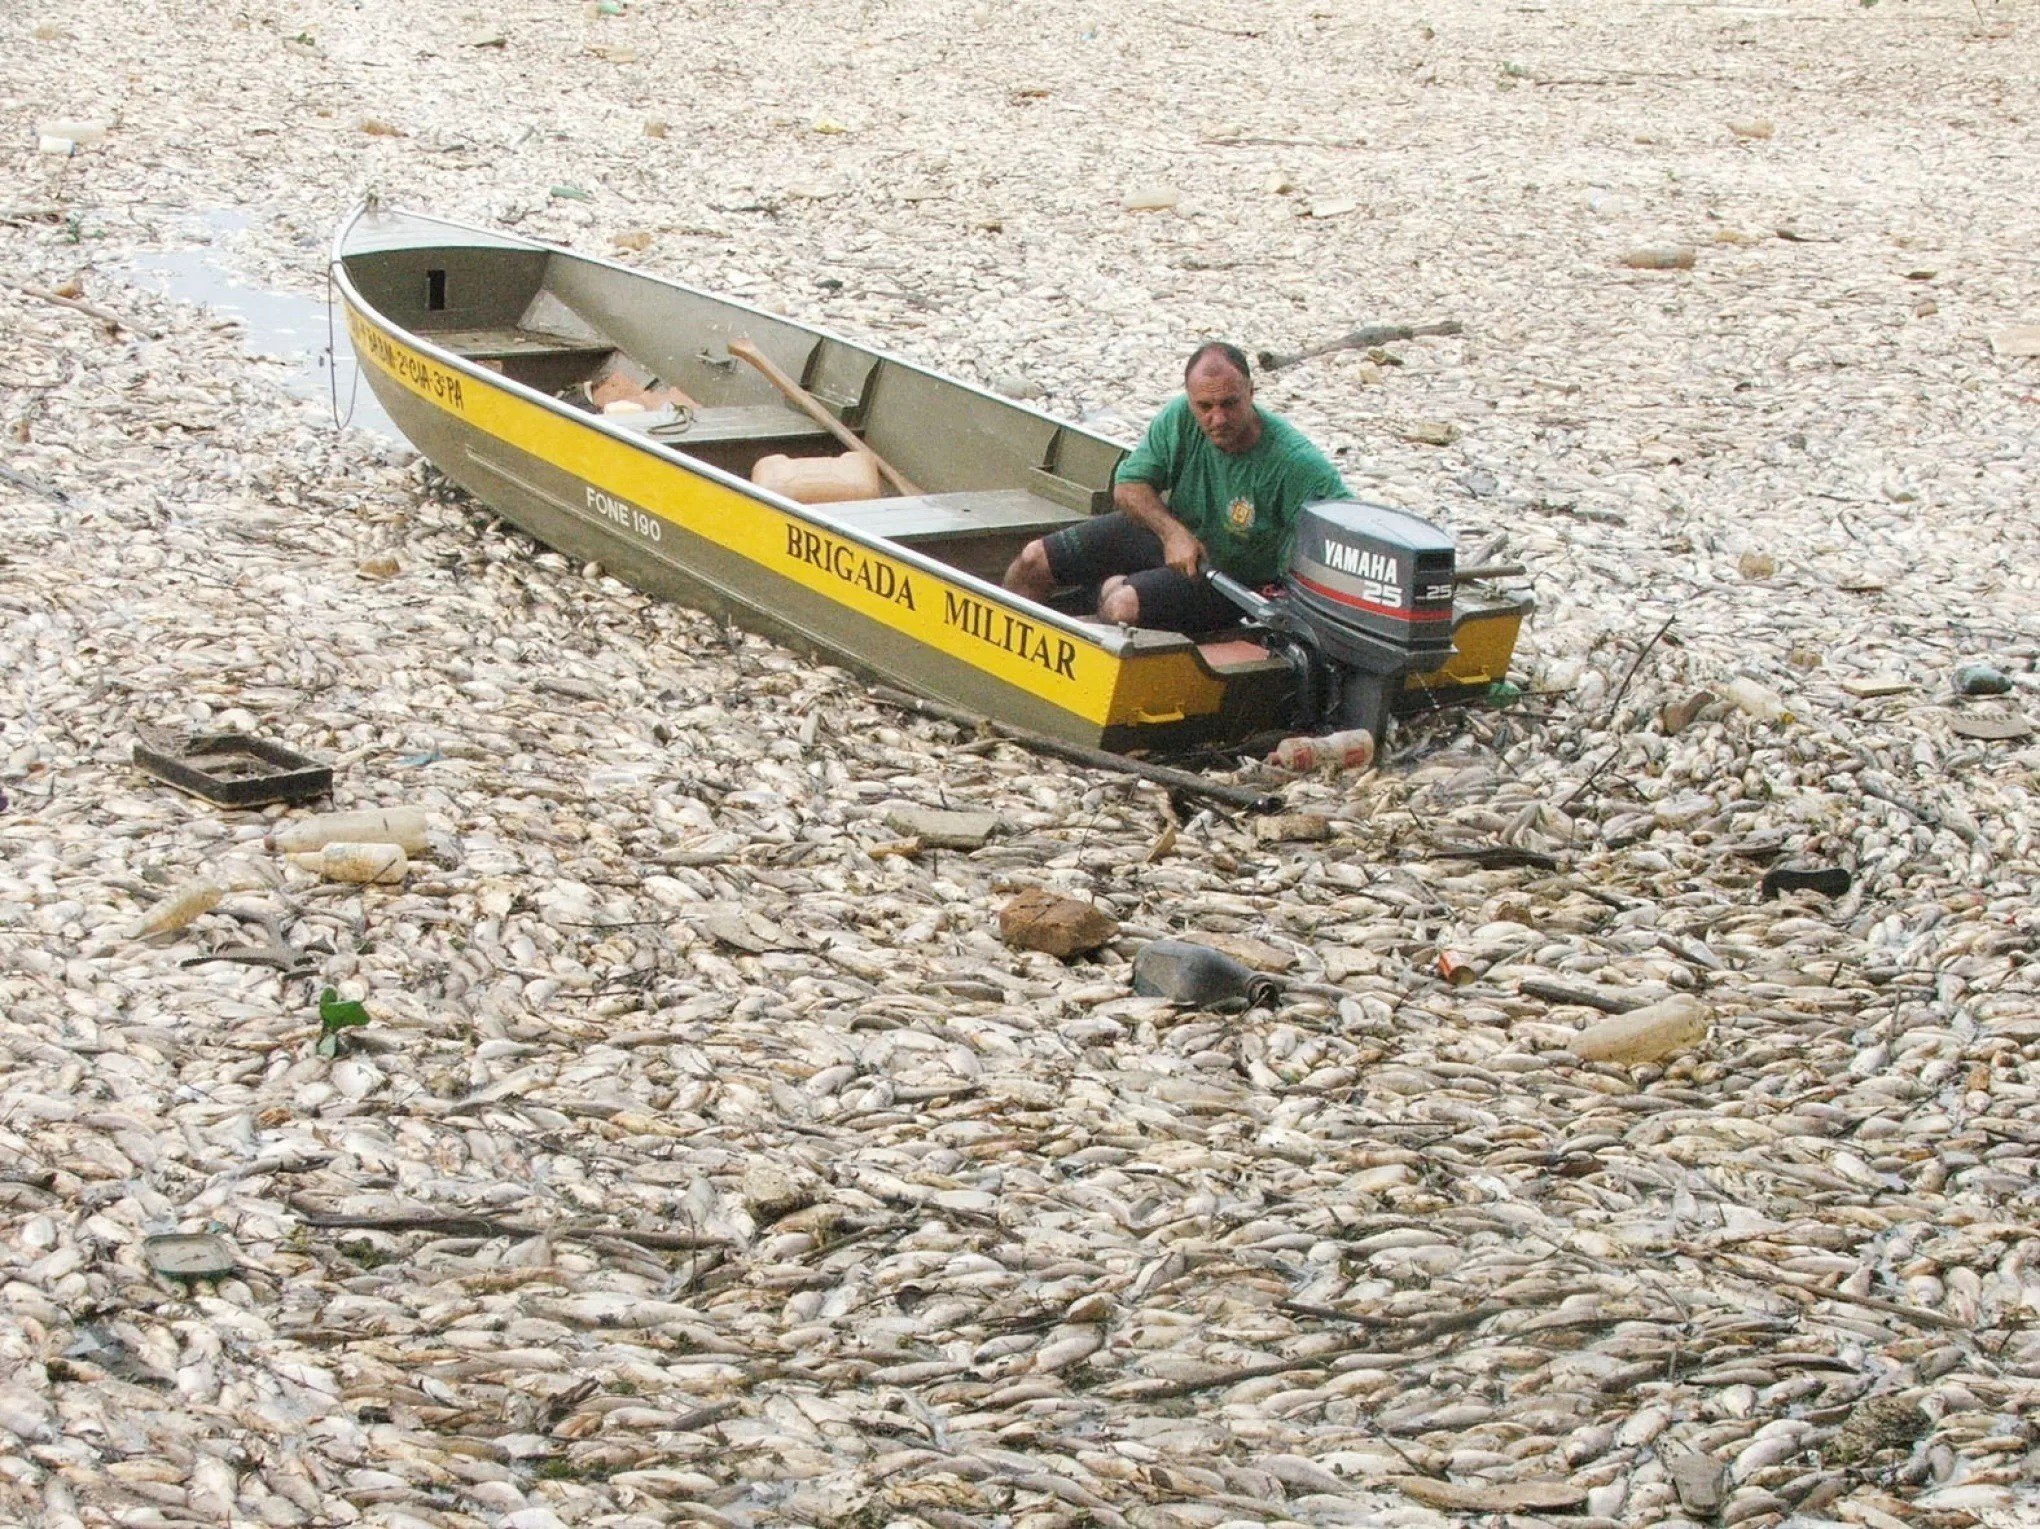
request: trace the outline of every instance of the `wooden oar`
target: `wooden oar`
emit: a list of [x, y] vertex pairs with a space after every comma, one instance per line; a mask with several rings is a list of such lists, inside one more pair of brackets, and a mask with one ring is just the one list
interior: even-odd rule
[[815, 398], [762, 354], [748, 338], [740, 337], [727, 341], [728, 352], [750, 364], [769, 380], [785, 397], [852, 450], [871, 457], [881, 473], [902, 495], [921, 496], [923, 491], [859, 438]]

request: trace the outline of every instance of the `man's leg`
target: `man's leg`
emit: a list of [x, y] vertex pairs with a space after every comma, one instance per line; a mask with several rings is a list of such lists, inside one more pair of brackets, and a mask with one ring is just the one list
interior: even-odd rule
[[1101, 592], [1099, 616], [1117, 623], [1192, 634], [1214, 631], [1239, 624], [1241, 611], [1202, 578], [1191, 579], [1168, 567], [1152, 568], [1106, 582]]
[[1026, 544], [1010, 564], [1003, 577], [1003, 587], [1036, 601], [1045, 601], [1058, 587], [1048, 556], [1045, 538], [1039, 538]]
[[1091, 518], [1027, 544], [1009, 566], [1003, 579], [1004, 587], [1033, 600], [1045, 600], [1059, 588], [1088, 585], [1139, 570], [1152, 568], [1161, 563], [1160, 538], [1121, 511]]
[[1138, 592], [1128, 578], [1116, 576], [1107, 580], [1101, 588], [1097, 614], [1103, 620], [1126, 626], [1140, 625], [1140, 602]]

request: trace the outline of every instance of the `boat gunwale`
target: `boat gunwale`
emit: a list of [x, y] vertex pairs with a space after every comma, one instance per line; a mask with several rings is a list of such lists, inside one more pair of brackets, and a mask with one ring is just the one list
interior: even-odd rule
[[[907, 545], [816, 513], [816, 508], [780, 495], [665, 443], [580, 410], [515, 379], [489, 369], [403, 325], [366, 300], [346, 269], [348, 239], [364, 216], [381, 212], [464, 234], [477, 234], [537, 253], [584, 261], [638, 281], [652, 282], [841, 344], [945, 385], [957, 387], [1061, 429], [1077, 429], [1070, 422], [802, 321], [771, 313], [740, 301], [554, 244], [396, 208], [361, 203], [344, 220], [334, 240], [328, 272], [345, 303], [444, 364], [486, 386], [498, 387], [563, 419], [746, 496], [870, 551], [900, 560], [933, 577], [988, 595], [1000, 605], [1025, 610], [1029, 619], [1081, 641], [1120, 662], [1139, 662], [1162, 657], [1190, 657], [1215, 683], [1229, 684], [1228, 676], [1213, 668], [1189, 636], [1153, 628], [1106, 629], [1063, 613]], [[391, 247], [391, 251], [435, 247], [415, 244]], [[382, 251], [361, 250], [352, 258], [368, 258]]]

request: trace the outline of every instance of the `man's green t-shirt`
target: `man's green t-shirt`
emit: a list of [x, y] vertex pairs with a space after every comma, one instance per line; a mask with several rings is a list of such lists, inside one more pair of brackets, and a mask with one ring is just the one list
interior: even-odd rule
[[1214, 567], [1254, 586], [1276, 581], [1286, 568], [1299, 509], [1309, 501], [1352, 498], [1335, 468], [1311, 442], [1286, 421], [1256, 406], [1262, 432], [1252, 449], [1234, 456], [1216, 449], [1198, 426], [1185, 396], [1179, 395], [1159, 412], [1139, 445], [1118, 466], [1115, 482], [1145, 482], [1166, 496], [1171, 513], [1203, 543]]

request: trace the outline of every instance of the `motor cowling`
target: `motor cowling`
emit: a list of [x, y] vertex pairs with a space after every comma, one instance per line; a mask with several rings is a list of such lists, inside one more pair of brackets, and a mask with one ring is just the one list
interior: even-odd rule
[[1399, 674], [1419, 659], [1430, 665], [1444, 660], [1451, 653], [1455, 551], [1452, 536], [1432, 523], [1406, 511], [1361, 501], [1326, 501], [1308, 505], [1300, 512], [1293, 554], [1282, 584], [1294, 607], [1318, 633], [1327, 651], [1352, 661], [1388, 664]]

